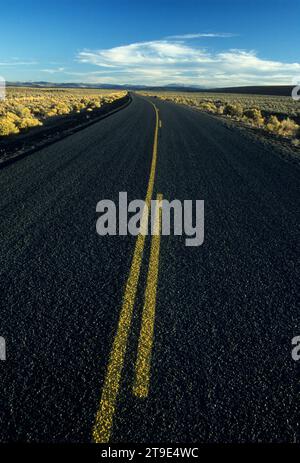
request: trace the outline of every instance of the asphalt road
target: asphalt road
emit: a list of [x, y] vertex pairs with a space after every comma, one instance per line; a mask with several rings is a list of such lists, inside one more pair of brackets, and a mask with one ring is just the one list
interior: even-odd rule
[[[132, 391], [150, 255], [151, 236], [146, 237], [121, 373], [110, 433], [110, 442], [300, 442], [300, 363], [291, 359], [291, 339], [300, 334], [298, 245], [299, 227], [299, 166], [282, 156], [280, 150], [257, 140], [252, 134], [232, 128], [212, 116], [154, 99], [159, 112], [158, 146], [152, 197], [160, 192], [165, 199], [203, 199], [205, 203], [205, 241], [201, 247], [185, 247], [185, 236], [161, 236], [149, 389], [149, 397], [136, 397]], [[150, 102], [135, 96], [128, 107], [100, 122], [0, 170], [1, 248], [0, 254], [1, 294], [0, 336], [6, 339], [7, 360], [0, 362], [1, 386], [0, 441], [53, 442], [90, 442], [105, 383], [112, 347], [118, 333], [118, 323], [137, 239], [132, 236], [99, 236], [96, 232], [96, 203], [102, 199], [117, 201], [119, 192], [127, 191], [129, 200], [145, 198], [153, 163], [156, 114]]]

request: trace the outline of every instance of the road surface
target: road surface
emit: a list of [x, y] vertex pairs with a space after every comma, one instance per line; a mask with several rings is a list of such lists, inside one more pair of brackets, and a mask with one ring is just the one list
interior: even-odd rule
[[[53, 442], [89, 442], [93, 441], [128, 442], [300, 442], [299, 401], [300, 364], [291, 359], [291, 339], [300, 334], [298, 246], [299, 220], [299, 167], [282, 156], [278, 150], [255, 139], [252, 134], [229, 127], [215, 117], [153, 98], [158, 113], [149, 100], [133, 95], [133, 102], [125, 109], [79, 132], [0, 170], [1, 248], [0, 256], [1, 290], [0, 336], [6, 340], [7, 360], [1, 362], [1, 388], [0, 441]], [[145, 199], [149, 187], [152, 199], [161, 193], [165, 199], [205, 200], [205, 241], [201, 247], [185, 247], [185, 236], [161, 236], [151, 252], [151, 237], [117, 236], [100, 237], [96, 232], [96, 204], [104, 198], [118, 202], [119, 192], [128, 192], [128, 200]], [[151, 279], [155, 298], [152, 310], [153, 332], [151, 337], [148, 392], [142, 397], [133, 390], [145, 298], [145, 289]], [[127, 301], [128, 284], [136, 284], [136, 292]], [[118, 320], [127, 303], [126, 321]]]

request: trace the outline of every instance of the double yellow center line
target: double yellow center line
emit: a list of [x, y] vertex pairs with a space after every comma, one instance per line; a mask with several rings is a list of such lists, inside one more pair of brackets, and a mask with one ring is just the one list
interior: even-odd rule
[[138, 348], [138, 353], [136, 365], [136, 374], [133, 389], [133, 393], [138, 397], [143, 398], [148, 396], [149, 390], [151, 356], [154, 330], [155, 312], [158, 274], [158, 270], [160, 246], [161, 210], [160, 204], [163, 198], [161, 194], [157, 194], [158, 203], [156, 209], [154, 227], [151, 245], [150, 257], [145, 294], [145, 301], [143, 311], [141, 329]]
[[[93, 440], [97, 443], [107, 443], [110, 438], [116, 406], [117, 398], [120, 386], [121, 378], [132, 320], [133, 312], [137, 290], [148, 224], [148, 218], [154, 186], [157, 161], [159, 118], [158, 110], [154, 104], [156, 120], [151, 167], [145, 202], [147, 207], [144, 208], [141, 223], [141, 233], [137, 238], [129, 275], [127, 281], [117, 331], [111, 351], [107, 370], [102, 391], [102, 395], [93, 430]], [[149, 266], [146, 286], [145, 299], [139, 343], [133, 392], [137, 397], [144, 397], [148, 396], [149, 386], [151, 354], [153, 338], [158, 270], [160, 239], [161, 208], [157, 206], [156, 210], [154, 228], [154, 233], [152, 237]], [[158, 195], [157, 199], [161, 202], [162, 196]]]

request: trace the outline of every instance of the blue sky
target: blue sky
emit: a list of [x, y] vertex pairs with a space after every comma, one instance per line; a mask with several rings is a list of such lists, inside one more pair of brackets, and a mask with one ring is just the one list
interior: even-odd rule
[[0, 6], [0, 75], [10, 81], [33, 81], [105, 83], [163, 85], [172, 83], [205, 86], [222, 86], [264, 84], [291, 84], [300, 79], [300, 29], [299, 25], [300, 11], [300, 0], [292, 0], [132, 0], [104, 1], [100, 0], [20, 1], [12, 0]]

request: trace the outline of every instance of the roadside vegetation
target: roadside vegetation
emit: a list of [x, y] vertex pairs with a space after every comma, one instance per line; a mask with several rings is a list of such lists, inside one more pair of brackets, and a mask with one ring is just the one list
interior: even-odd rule
[[261, 129], [265, 131], [290, 140], [294, 146], [300, 146], [300, 104], [290, 97], [282, 96], [246, 95], [242, 94], [202, 93], [178, 93], [148, 92], [147, 96], [156, 96], [164, 100], [175, 102], [175, 103], [188, 105], [203, 111], [218, 115], [221, 115], [243, 123], [251, 127]]
[[110, 103], [125, 96], [127, 92], [123, 91], [113, 92], [109, 90], [87, 89], [60, 89], [38, 88], [20, 88], [8, 87], [5, 100], [0, 101], [0, 137], [17, 134], [29, 128], [43, 125], [44, 121], [49, 118], [56, 116], [66, 115], [72, 113], [89, 112], [99, 108], [105, 104]]

